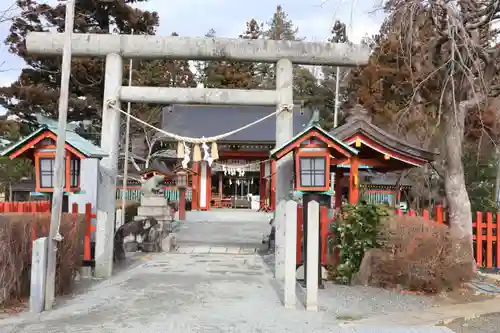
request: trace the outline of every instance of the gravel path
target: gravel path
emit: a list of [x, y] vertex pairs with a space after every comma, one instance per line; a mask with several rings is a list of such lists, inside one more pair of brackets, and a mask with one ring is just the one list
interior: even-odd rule
[[496, 313], [465, 321], [461, 320], [455, 321], [445, 326], [457, 333], [496, 333], [500, 332], [500, 313]]

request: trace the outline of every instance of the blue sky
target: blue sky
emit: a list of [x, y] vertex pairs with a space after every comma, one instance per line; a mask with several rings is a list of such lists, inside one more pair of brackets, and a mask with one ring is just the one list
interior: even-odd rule
[[[320, 41], [328, 38], [331, 25], [337, 18], [349, 25], [348, 32], [351, 39], [356, 42], [367, 33], [372, 34], [377, 32], [383, 17], [379, 12], [377, 15], [369, 13], [383, 0], [285, 0], [278, 2], [263, 0], [244, 1], [240, 0], [150, 0], [145, 4], [141, 4], [139, 8], [158, 12], [161, 20], [159, 31], [158, 35], [167, 35], [174, 31], [184, 36], [202, 36], [211, 28], [215, 29], [218, 36], [231, 37], [237, 37], [245, 28], [245, 23], [252, 18], [262, 21], [266, 21], [271, 18], [277, 5], [281, 4], [283, 8], [298, 27], [300, 35], [311, 41]], [[7, 47], [2, 43], [0, 47], [0, 86], [6, 86], [16, 79], [24, 63], [21, 59], [8, 53]], [[3, 42], [8, 33], [10, 21], [0, 23], [0, 36]], [[14, 0], [4, 0], [0, 6], [0, 13], [11, 6]], [[56, 4], [56, 0], [43, 1]]]

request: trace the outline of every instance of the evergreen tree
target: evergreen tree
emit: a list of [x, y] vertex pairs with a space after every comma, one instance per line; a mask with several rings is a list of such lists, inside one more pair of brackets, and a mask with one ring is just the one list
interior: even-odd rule
[[[283, 9], [281, 5], [278, 5], [271, 19], [266, 22], [266, 29], [263, 33], [264, 38], [272, 40], [285, 40], [292, 41], [301, 40], [303, 39], [298, 37], [298, 29], [289, 18], [287, 13]], [[276, 85], [275, 64], [265, 63], [258, 65], [258, 70], [261, 82], [260, 88], [264, 89], [275, 89]], [[296, 72], [299, 74], [305, 74], [301, 71]], [[303, 77], [299, 75], [299, 79]]]
[[[11, 52], [25, 59], [26, 66], [22, 71], [19, 78], [8, 87], [0, 88], [0, 104], [6, 108], [11, 115], [15, 115], [33, 127], [37, 125], [33, 114], [39, 113], [51, 118], [57, 118], [60, 82], [60, 74], [61, 56], [36, 56], [27, 53], [25, 39], [29, 31], [64, 31], [65, 3], [50, 5], [37, 0], [17, 1], [21, 14], [12, 21], [10, 33], [5, 42]], [[160, 18], [156, 12], [141, 11], [130, 6], [137, 0], [129, 0], [108, 2], [85, 0], [77, 0], [74, 27], [76, 33], [111, 33], [130, 34], [134, 29], [134, 34], [154, 35]], [[104, 59], [100, 58], [72, 58], [68, 115], [68, 122], [90, 120], [92, 129], [85, 125], [81, 125], [80, 132], [97, 143], [99, 138], [103, 97]], [[153, 86], [183, 86], [190, 87], [196, 84], [193, 75], [190, 71], [187, 61], [139, 61], [134, 70], [134, 85]], [[142, 117], [145, 110], [154, 110], [156, 106], [140, 107]], [[124, 85], [127, 80], [128, 62], [124, 67]]]
[[[0, 192], [7, 193], [11, 185], [19, 182], [25, 178], [30, 178], [33, 173], [33, 166], [30, 160], [22, 158], [17, 158], [12, 160], [7, 157], [0, 157]], [[0, 138], [2, 141], [0, 144], [0, 149], [4, 149], [21, 138], [21, 131], [24, 124], [8, 119], [5, 115], [0, 118]]]
[[[206, 88], [223, 88], [246, 89], [252, 89], [258, 87], [259, 83], [257, 73], [257, 66], [255, 63], [247, 62], [225, 61], [205, 61], [198, 63], [197, 68], [200, 75], [200, 80]], [[244, 39], [258, 39], [262, 37], [262, 24], [259, 24], [254, 18], [246, 23], [246, 30], [238, 37]], [[208, 37], [214, 37], [216, 32], [212, 29], [205, 35]]]

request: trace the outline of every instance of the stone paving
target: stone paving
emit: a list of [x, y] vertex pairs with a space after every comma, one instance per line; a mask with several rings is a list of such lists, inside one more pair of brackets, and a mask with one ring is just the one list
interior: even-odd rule
[[[125, 333], [150, 332], [186, 333], [237, 332], [318, 332], [408, 332], [401, 328], [365, 327], [341, 327], [342, 321], [327, 311], [309, 312], [303, 310], [300, 303], [298, 310], [288, 310], [283, 307], [280, 301], [281, 294], [261, 257], [255, 254], [174, 254], [148, 255], [142, 264], [98, 284], [85, 293], [70, 300], [57, 309], [34, 317], [29, 316], [0, 321], [0, 332], [5, 333], [121, 332]], [[444, 328], [434, 328], [426, 327], [412, 332], [446, 332]]]

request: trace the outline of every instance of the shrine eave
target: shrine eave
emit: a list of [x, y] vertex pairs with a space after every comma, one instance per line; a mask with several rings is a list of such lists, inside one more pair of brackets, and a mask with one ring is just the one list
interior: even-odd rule
[[[279, 159], [301, 145], [304, 141], [314, 137], [318, 138], [330, 148], [330, 154], [340, 155], [344, 158], [350, 158], [350, 157], [358, 154], [358, 150], [346, 144], [337, 138], [333, 136], [317, 125], [312, 125], [296, 135], [291, 139], [280, 147], [276, 148], [270, 152], [270, 158]], [[339, 156], [334, 156], [334, 158], [339, 158]]]
[[154, 159], [151, 163], [151, 165], [145, 170], [140, 173], [144, 175], [151, 173], [158, 173], [163, 175], [167, 177], [174, 177], [174, 173], [162, 162], [156, 159]]
[[[330, 131], [330, 135], [334, 136], [350, 146], [355, 145], [358, 140], [362, 145], [370, 147], [371, 149], [380, 153], [390, 155], [391, 159], [395, 159], [412, 166], [422, 166], [435, 160], [438, 154], [433, 152], [422, 149], [396, 137], [376, 126], [362, 119], [358, 119], [352, 122], [349, 122]], [[401, 167], [392, 166], [396, 169], [401, 169]], [[362, 148], [355, 147], [359, 150]]]

